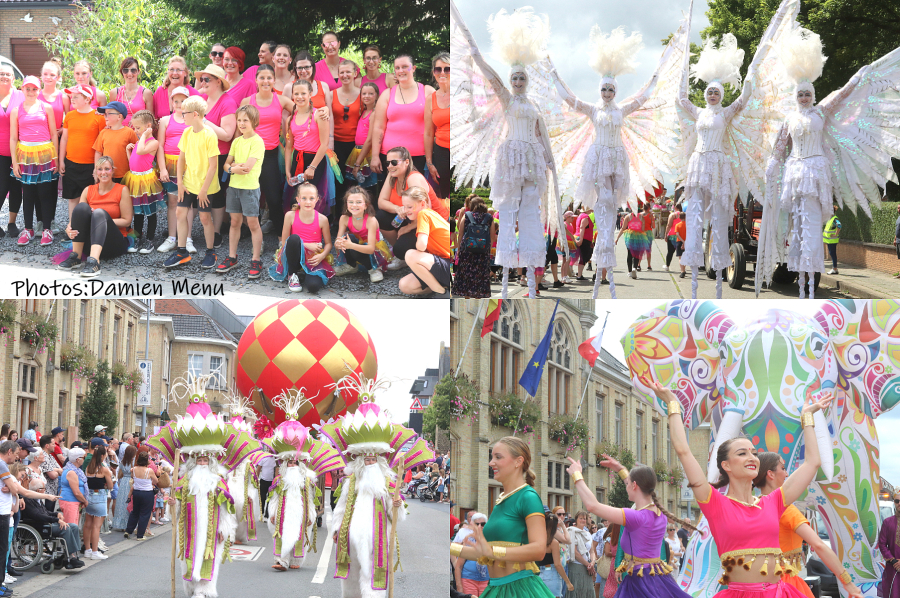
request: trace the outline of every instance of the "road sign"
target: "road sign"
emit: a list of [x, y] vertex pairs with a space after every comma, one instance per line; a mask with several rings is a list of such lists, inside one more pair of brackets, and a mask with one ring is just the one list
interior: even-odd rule
[[423, 409], [423, 408], [418, 398], [419, 397], [415, 397], [413, 402], [411, 406], [410, 405], [410, 410], [419, 410]]
[[152, 364], [152, 360], [139, 360], [138, 367], [142, 377], [141, 383], [138, 389], [136, 404], [138, 406], [151, 406], [150, 391], [151, 386]]
[[681, 484], [681, 500], [686, 501], [692, 501], [694, 497], [693, 498], [693, 493], [691, 489], [688, 484], [689, 483], [686, 477]]

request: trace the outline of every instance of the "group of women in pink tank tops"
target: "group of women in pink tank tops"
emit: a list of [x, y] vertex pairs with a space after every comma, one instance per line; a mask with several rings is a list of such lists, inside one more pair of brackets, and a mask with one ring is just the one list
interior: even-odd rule
[[[229, 177], [222, 175], [236, 127], [235, 113], [240, 105], [252, 105], [260, 112], [257, 133], [264, 140], [265, 150], [260, 177], [262, 204], [268, 207], [268, 223], [263, 221], [262, 232], [281, 231], [286, 214], [296, 202], [298, 182], [311, 182], [318, 191], [316, 210], [327, 216], [332, 234], [338, 230], [341, 215], [350, 216], [342, 196], [354, 184], [368, 190], [364, 220], [373, 219], [381, 245], [411, 233], [412, 243], [399, 243], [397, 252], [382, 251], [381, 269], [402, 267], [406, 251], [415, 246], [415, 223], [405, 219], [401, 196], [409, 187], [423, 187], [431, 205], [446, 220], [449, 215], [446, 202], [450, 188], [449, 117], [449, 55], [443, 52], [431, 60], [435, 86], [415, 82], [413, 57], [401, 55], [394, 60], [393, 73], [381, 73], [381, 51], [376, 45], [364, 48], [362, 66], [341, 57], [339, 36], [330, 30], [320, 38], [324, 58], [317, 61], [307, 50], [294, 53], [288, 45], [265, 41], [258, 51], [259, 64], [245, 69], [246, 54], [238, 47], [212, 46], [209, 67], [194, 74], [194, 85], [184, 58], [171, 58], [165, 80], [155, 91], [142, 85], [139, 61], [129, 56], [121, 64], [122, 85], [106, 94], [97, 88], [89, 64], [82, 60], [74, 65], [72, 77], [89, 98], [92, 110], [117, 101], [124, 107], [123, 127], [131, 127], [132, 116], [149, 110], [154, 120], [146, 140], [155, 150], [150, 154], [143, 143], [141, 157], [156, 163], [157, 187], [133, 213], [152, 217], [146, 235], [136, 229], [138, 251], [152, 252], [156, 222], [156, 204], [168, 203], [167, 239], [156, 249], [162, 253], [176, 249], [176, 221], [178, 141], [186, 126], [177, 109], [187, 96], [202, 95], [209, 108], [204, 121], [219, 139], [219, 191], [209, 196], [217, 248], [230, 227], [224, 206]], [[41, 244], [52, 244], [59, 180], [60, 143], [64, 116], [72, 110], [72, 90], [57, 88], [63, 74], [58, 62], [47, 62], [37, 79], [17, 90], [12, 85], [12, 72], [0, 68], [0, 204], [10, 197], [10, 219], [5, 231], [25, 245], [35, 236], [35, 217], [43, 229]], [[17, 228], [15, 219], [24, 202], [24, 231]], [[364, 221], [360, 230], [349, 227], [340, 230], [355, 236], [371, 227]], [[356, 267], [341, 264], [338, 274], [356, 272]], [[340, 251], [354, 242], [348, 237], [336, 245]], [[114, 177], [118, 184], [122, 165], [117, 162]], [[194, 252], [192, 240], [188, 239], [188, 251]], [[132, 154], [137, 140], [127, 146]]]

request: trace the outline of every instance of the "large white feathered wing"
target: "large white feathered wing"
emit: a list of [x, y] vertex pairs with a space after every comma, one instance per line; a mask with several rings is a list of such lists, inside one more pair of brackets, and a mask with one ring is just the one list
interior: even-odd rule
[[644, 104], [625, 118], [622, 127], [622, 141], [628, 156], [630, 172], [630, 187], [627, 199], [633, 210], [637, 210], [637, 200], [643, 201], [648, 194], [655, 196], [655, 189], [663, 182], [663, 172], [675, 174], [677, 170], [675, 158], [679, 142], [676, 106], [682, 76], [685, 53], [689, 52], [689, 14], [682, 22], [662, 53], [657, 70], [658, 76], [656, 85]]
[[503, 107], [498, 96], [488, 81], [488, 75], [473, 61], [468, 42], [458, 27], [463, 22], [455, 5], [451, 0], [450, 36], [451, 58], [451, 128], [450, 132], [451, 146], [451, 167], [455, 169], [456, 187], [483, 187], [495, 160], [496, 151], [506, 135], [507, 124]]
[[794, 28], [799, 8], [799, 0], [783, 0], [771, 21], [757, 48], [751, 67], [753, 75], [749, 82], [751, 86], [751, 94], [744, 109], [732, 119], [725, 136], [725, 150], [731, 161], [733, 175], [738, 184], [742, 201], [747, 204], [748, 192], [759, 201], [765, 194], [765, 169], [783, 120], [791, 105], [793, 86], [784, 75], [778, 59], [785, 37]]
[[[861, 208], [871, 219], [871, 205], [879, 206], [883, 190], [888, 180], [897, 183], [898, 179], [892, 167], [891, 158], [900, 158], [900, 71], [900, 47], [870, 65], [857, 86], [838, 106], [831, 106], [825, 123], [824, 138], [826, 153], [834, 178], [834, 193], [840, 203], [854, 210]], [[830, 96], [821, 103], [828, 103]]]

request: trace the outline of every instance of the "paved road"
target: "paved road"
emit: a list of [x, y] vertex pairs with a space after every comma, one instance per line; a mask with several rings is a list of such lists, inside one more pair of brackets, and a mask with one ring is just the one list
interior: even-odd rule
[[[679, 278], [678, 258], [673, 257], [670, 273], [661, 270], [665, 264], [666, 242], [657, 238], [654, 242], [651, 259], [652, 271], [646, 271], [646, 262], [643, 262], [642, 271], [637, 273], [638, 278], [634, 280], [627, 276], [625, 243], [620, 241], [616, 248], [617, 265], [614, 276], [617, 299], [671, 299], [691, 297], [691, 280], [689, 270], [684, 279]], [[553, 278], [548, 270], [544, 284], [549, 287], [547, 291], [542, 291], [540, 297], [551, 298], [591, 299], [593, 288], [591, 278], [595, 271], [584, 269], [585, 281], [577, 281], [558, 289], [552, 289]], [[748, 268], [746, 281], [741, 289], [733, 289], [723, 280], [722, 299], [756, 299], [753, 283], [754, 272]], [[758, 296], [762, 299], [776, 299], [795, 298], [799, 296], [797, 284], [787, 285], [774, 285], [771, 290], [763, 290]], [[701, 272], [698, 281], [698, 299], [715, 299], [715, 281]], [[850, 296], [821, 285], [815, 296], [818, 299], [845, 298]], [[527, 287], [512, 282], [509, 287], [508, 298], [521, 298], [528, 292]], [[609, 286], [600, 286], [598, 299], [610, 299]], [[498, 281], [491, 286], [492, 296], [500, 297], [501, 287]]]
[[[103, 561], [89, 561], [88, 567], [75, 574], [58, 571], [51, 574], [30, 576], [15, 584], [15, 597], [53, 598], [84, 595], [125, 596], [132, 598], [163, 598], [170, 595], [170, 573], [171, 527], [167, 526], [155, 529], [156, 537], [140, 542], [129, 540], [110, 544], [110, 559]], [[272, 542], [266, 524], [259, 524], [258, 539], [250, 544], [233, 548], [232, 554], [235, 560], [222, 566], [218, 583], [218, 593], [221, 598], [241, 598], [267, 595], [297, 598], [341, 598], [340, 580], [333, 579], [334, 565], [334, 546], [326, 530], [331, 508], [326, 507], [326, 522], [318, 531], [317, 544], [318, 552], [310, 555], [301, 569], [279, 573], [272, 569]], [[450, 581], [449, 564], [449, 505], [424, 504], [416, 500], [409, 504], [409, 516], [399, 528], [402, 571], [398, 571], [394, 595], [398, 598], [412, 598], [446, 596]], [[176, 581], [176, 597], [185, 597], [180, 577]], [[240, 553], [249, 553], [250, 560], [238, 560]]]

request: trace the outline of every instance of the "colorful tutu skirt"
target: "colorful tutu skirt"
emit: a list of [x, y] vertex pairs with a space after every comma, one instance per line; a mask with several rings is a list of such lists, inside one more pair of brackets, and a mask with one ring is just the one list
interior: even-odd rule
[[[317, 265], [313, 267], [309, 265], [308, 258], [316, 254], [314, 251], [306, 248], [301, 239], [301, 253], [304, 257], [301, 265], [302, 269], [306, 275], [312, 275], [320, 277], [325, 285], [335, 274], [333, 266], [334, 257], [330, 254]], [[281, 244], [275, 254], [275, 263], [268, 270], [270, 277], [277, 282], [282, 282], [287, 278], [288, 266], [283, 244]]]
[[58, 172], [53, 170], [55, 164], [54, 159], [53, 145], [51, 141], [41, 142], [26, 142], [20, 141], [17, 146], [16, 157], [21, 175], [20, 179], [23, 184], [38, 184], [58, 179]]
[[555, 598], [553, 594], [538, 575], [527, 569], [516, 572], [504, 577], [490, 579], [488, 586], [482, 594], [480, 598]]
[[165, 166], [170, 178], [170, 182], [161, 182], [162, 186], [166, 193], [177, 193], [177, 164], [179, 157], [178, 155], [165, 154]]
[[[371, 171], [369, 164], [369, 156], [362, 161], [358, 172], [366, 179], [362, 182], [358, 182], [359, 185], [365, 188], [371, 187], [377, 184], [377, 174]], [[351, 152], [345, 164], [345, 173], [344, 178], [349, 181], [353, 181], [352, 171], [357, 162], [357, 159], [361, 152], [362, 146], [357, 145]]]
[[688, 598], [689, 594], [685, 593], [671, 576], [667, 574], [659, 574], [651, 575], [648, 568], [642, 577], [634, 574], [624, 575], [615, 594], [615, 598]]
[[626, 247], [631, 255], [636, 259], [642, 259], [649, 254], [652, 246], [651, 238], [643, 231], [640, 232], [627, 229], [624, 234]]
[[[387, 265], [393, 257], [392, 249], [384, 239], [380, 230], [377, 230], [377, 236], [375, 244], [375, 250], [371, 257], [371, 265], [373, 269], [380, 269], [384, 272], [387, 272]], [[357, 238], [357, 244], [362, 245], [367, 245], [367, 239], [348, 231], [348, 234]]]
[[123, 183], [128, 189], [131, 195], [135, 215], [146, 215], [155, 214], [160, 204], [163, 200], [163, 188], [154, 169], [143, 172], [128, 171], [123, 178]]
[[791, 584], [782, 581], [778, 583], [729, 583], [728, 588], [715, 594], [714, 598], [804, 598], [807, 596]]

